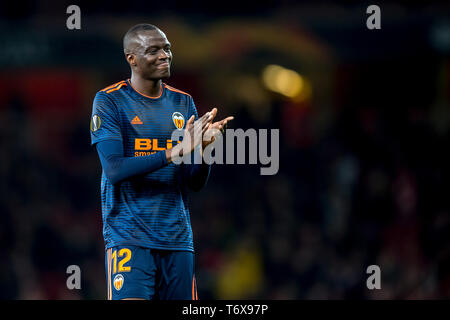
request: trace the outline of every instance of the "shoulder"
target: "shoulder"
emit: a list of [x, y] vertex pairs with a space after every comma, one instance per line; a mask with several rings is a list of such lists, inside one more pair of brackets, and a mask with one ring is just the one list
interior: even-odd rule
[[116, 103], [117, 101], [121, 101], [122, 96], [121, 92], [127, 85], [126, 79], [122, 81], [118, 82], [104, 88], [98, 91], [95, 96], [94, 101], [94, 105], [99, 105], [105, 107], [113, 107]]
[[106, 87], [100, 90], [96, 93], [96, 99], [102, 99], [106, 100], [113, 101], [116, 97], [121, 95], [121, 91], [128, 85], [125, 79], [124, 81], [121, 81]]
[[117, 106], [121, 99], [121, 92], [120, 94], [121, 89], [127, 86], [127, 84], [125, 80], [118, 82], [108, 86], [98, 91], [95, 96], [93, 104], [94, 112], [98, 113], [103, 114], [117, 115]]
[[111, 94], [113, 92], [120, 90], [122, 87], [127, 86], [127, 84], [126, 80], [123, 80], [108, 86], [102, 89], [97, 93], [101, 93], [100, 92], [107, 94]]
[[191, 95], [188, 93], [164, 83], [164, 87], [166, 91], [166, 96], [168, 96], [171, 102], [175, 104], [180, 106], [184, 105], [187, 109], [188, 110], [188, 114], [196, 113], [196, 109], [194, 101]]
[[192, 99], [192, 96], [188, 93], [179, 89], [175, 88], [171, 86], [166, 83], [163, 83], [166, 90], [168, 90], [171, 94], [175, 95], [184, 96], [185, 98]]

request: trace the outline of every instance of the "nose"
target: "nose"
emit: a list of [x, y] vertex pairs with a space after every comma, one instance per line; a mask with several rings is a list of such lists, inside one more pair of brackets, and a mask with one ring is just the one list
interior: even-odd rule
[[165, 50], [161, 50], [161, 52], [159, 56], [159, 59], [164, 60], [168, 59], [170, 56]]

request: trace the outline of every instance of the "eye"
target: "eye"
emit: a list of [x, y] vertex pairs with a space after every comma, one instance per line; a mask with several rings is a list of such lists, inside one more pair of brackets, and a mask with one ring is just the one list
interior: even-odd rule
[[159, 49], [154, 47], [150, 48], [148, 48], [145, 52], [145, 54], [154, 55], [158, 53]]

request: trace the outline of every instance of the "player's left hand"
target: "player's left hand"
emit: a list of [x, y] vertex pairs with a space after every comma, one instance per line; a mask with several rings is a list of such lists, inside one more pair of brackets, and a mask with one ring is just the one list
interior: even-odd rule
[[217, 114], [217, 108], [213, 108], [210, 112], [211, 117], [210, 115], [208, 122], [208, 124], [204, 133], [202, 143], [202, 147], [203, 149], [207, 146], [215, 141], [217, 136], [220, 134], [224, 134], [224, 129], [225, 131], [228, 121], [234, 120], [233, 116], [226, 117], [225, 119], [219, 121], [213, 122], [214, 119]]

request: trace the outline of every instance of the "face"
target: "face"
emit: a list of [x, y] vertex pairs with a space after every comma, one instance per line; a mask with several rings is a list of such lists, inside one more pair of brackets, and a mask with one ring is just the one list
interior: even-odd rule
[[136, 37], [136, 42], [131, 49], [131, 52], [126, 54], [127, 59], [133, 69], [133, 71], [141, 75], [145, 79], [157, 80], [167, 78], [170, 76], [170, 66], [172, 58], [171, 45], [162, 31], [158, 30], [150, 30], [141, 33]]

